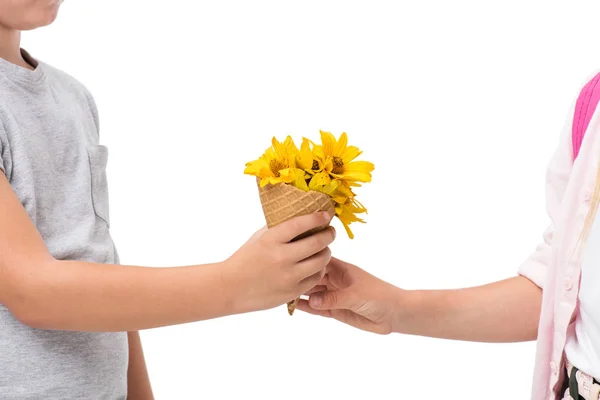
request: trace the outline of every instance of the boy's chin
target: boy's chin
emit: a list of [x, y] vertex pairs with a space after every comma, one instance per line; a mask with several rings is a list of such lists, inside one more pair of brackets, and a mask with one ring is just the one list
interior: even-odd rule
[[51, 9], [40, 12], [30, 16], [11, 27], [13, 29], [23, 31], [28, 31], [47, 26], [53, 23], [56, 19], [58, 15], [59, 7], [57, 6]]
[[56, 20], [57, 16], [58, 15], [55, 15], [51, 18], [49, 18], [41, 21], [37, 21], [34, 23], [27, 24], [25, 25], [21, 28], [18, 30], [25, 31], [29, 31], [44, 27], [50, 25]]

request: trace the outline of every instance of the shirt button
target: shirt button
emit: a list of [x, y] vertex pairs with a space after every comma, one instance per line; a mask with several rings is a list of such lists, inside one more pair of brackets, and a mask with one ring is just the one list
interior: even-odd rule
[[584, 192], [584, 200], [585, 202], [589, 202], [591, 199], [593, 194], [591, 190], [590, 191], [589, 189]]
[[571, 290], [573, 286], [572, 280], [568, 277], [564, 280], [564, 289], [567, 291]]

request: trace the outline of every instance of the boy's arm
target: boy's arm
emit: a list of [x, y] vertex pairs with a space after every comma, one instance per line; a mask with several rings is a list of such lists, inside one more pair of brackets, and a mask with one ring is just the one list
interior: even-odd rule
[[331, 228], [301, 240], [289, 243], [294, 237], [309, 230], [326, 224], [330, 218], [322, 212], [295, 218], [268, 230], [259, 231], [227, 261], [221, 263], [177, 268], [153, 268], [92, 263], [80, 261], [58, 261], [51, 256], [42, 238], [17, 198], [4, 175], [0, 173], [0, 302], [20, 321], [34, 328], [83, 331], [134, 331], [161, 326], [185, 323], [274, 307], [296, 298], [319, 281], [330, 258], [329, 244], [333, 241], [335, 231]]
[[127, 400], [153, 400], [154, 398], [147, 370], [140, 338], [139, 332], [128, 332], [129, 354], [128, 383]]

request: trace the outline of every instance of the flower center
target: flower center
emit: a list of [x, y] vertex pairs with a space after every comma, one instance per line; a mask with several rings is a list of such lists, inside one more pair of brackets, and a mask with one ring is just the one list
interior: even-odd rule
[[319, 170], [319, 164], [317, 160], [313, 160], [312, 167], [311, 169], [314, 170]]
[[333, 167], [331, 172], [335, 174], [341, 174], [343, 173], [343, 169], [344, 163], [342, 158], [340, 157], [334, 156], [333, 159]]
[[280, 173], [279, 171], [286, 168], [285, 164], [282, 162], [278, 160], [274, 159], [272, 159], [269, 164], [271, 172], [273, 173], [275, 177], [280, 177]]

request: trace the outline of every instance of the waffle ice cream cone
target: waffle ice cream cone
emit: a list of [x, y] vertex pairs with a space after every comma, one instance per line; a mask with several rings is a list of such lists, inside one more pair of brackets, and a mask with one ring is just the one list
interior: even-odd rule
[[[259, 192], [261, 204], [268, 228], [271, 228], [277, 225], [297, 216], [305, 215], [320, 211], [325, 211], [331, 216], [335, 215], [335, 209], [333, 200], [326, 194], [314, 191], [310, 191], [306, 192], [291, 185], [281, 183], [274, 185], [267, 185], [261, 188], [259, 184]], [[316, 233], [326, 228], [330, 225], [328, 224], [322, 226], [306, 232], [293, 239], [293, 241], [301, 239]], [[289, 315], [293, 315], [299, 298], [287, 303], [288, 311]]]

